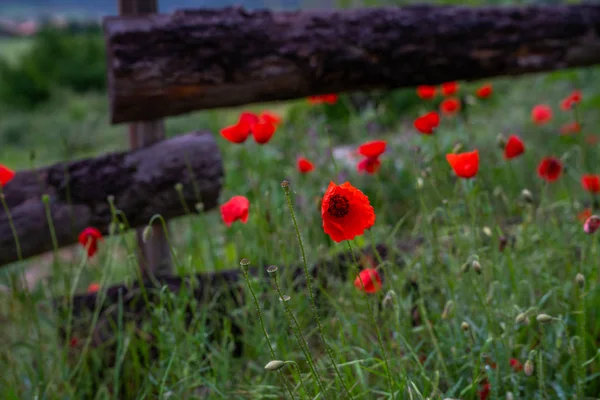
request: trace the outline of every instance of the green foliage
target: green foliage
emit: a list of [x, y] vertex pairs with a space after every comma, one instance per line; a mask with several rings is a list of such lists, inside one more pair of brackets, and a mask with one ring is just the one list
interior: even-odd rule
[[0, 101], [7, 106], [18, 108], [32, 108], [45, 103], [59, 88], [82, 92], [102, 90], [106, 87], [105, 78], [105, 59], [103, 39], [98, 30], [94, 29], [77, 34], [49, 29], [41, 32], [37, 35], [28, 50], [21, 53], [20, 57], [12, 62], [0, 58]]

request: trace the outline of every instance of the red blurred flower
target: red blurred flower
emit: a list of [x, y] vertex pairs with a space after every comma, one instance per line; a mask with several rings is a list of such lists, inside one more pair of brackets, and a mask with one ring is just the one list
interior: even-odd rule
[[598, 144], [600, 141], [600, 137], [599, 135], [589, 134], [590, 135], [586, 135], [585, 140], [586, 143], [592, 145]]
[[562, 100], [560, 106], [562, 110], [567, 111], [571, 110], [572, 108], [581, 102], [582, 98], [582, 94], [580, 90], [574, 90], [571, 94]]
[[548, 122], [552, 119], [552, 110], [549, 105], [541, 104], [533, 107], [531, 114], [532, 121], [537, 125], [542, 125]]
[[221, 217], [226, 226], [230, 227], [232, 223], [238, 220], [245, 224], [248, 219], [250, 203], [246, 197], [242, 196], [234, 196], [220, 207]]
[[579, 123], [575, 122], [570, 122], [572, 123], [568, 123], [561, 126], [560, 131], [561, 134], [564, 135], [579, 133], [581, 130], [581, 126]]
[[270, 122], [265, 121], [260, 121], [253, 125], [251, 129], [253, 137], [258, 144], [264, 144], [268, 142], [273, 136], [275, 132], [276, 128], [274, 124]]
[[381, 163], [378, 157], [367, 157], [360, 161], [357, 165], [357, 170], [359, 173], [366, 172], [369, 174], [373, 174], [377, 172], [379, 169], [381, 165]]
[[92, 283], [88, 286], [87, 293], [96, 293], [100, 289], [100, 285], [97, 283]]
[[487, 400], [490, 394], [491, 388], [491, 387], [490, 383], [486, 381], [482, 382], [481, 387], [479, 393], [479, 399], [482, 400]]
[[434, 98], [436, 94], [436, 88], [435, 86], [423, 85], [421, 85], [416, 88], [417, 94], [420, 98], [425, 100], [429, 100]]
[[600, 193], [600, 176], [598, 175], [586, 174], [581, 177], [581, 183], [584, 189], [589, 192], [594, 193]]
[[432, 111], [417, 118], [414, 122], [414, 127], [421, 133], [429, 135], [434, 133], [434, 129], [439, 125], [440, 119], [439, 115], [436, 111]]
[[274, 125], [279, 125], [282, 121], [281, 117], [277, 114], [273, 112], [269, 111], [263, 111], [258, 115], [259, 120], [261, 120], [265, 122], [268, 122]]
[[14, 171], [2, 165], [0, 165], [0, 185], [3, 186], [7, 184], [10, 180], [12, 180], [15, 175]]
[[487, 98], [491, 96], [493, 92], [493, 88], [491, 83], [487, 83], [480, 87], [476, 90], [476, 95], [481, 98], [483, 99]]
[[252, 127], [259, 122], [259, 117], [252, 113], [246, 112], [242, 112], [236, 124], [223, 128], [220, 132], [223, 137], [230, 142], [239, 144], [245, 142], [248, 137], [252, 131]]
[[328, 104], [334, 104], [336, 103], [338, 99], [338, 95], [336, 94], [325, 94], [323, 95], [309, 96], [308, 99], [309, 103], [314, 105], [319, 104], [327, 103]]
[[594, 234], [600, 227], [600, 217], [599, 217], [595, 215], [591, 215], [585, 222], [583, 228], [585, 233], [590, 234]]
[[331, 181], [322, 200], [321, 211], [324, 232], [330, 236], [333, 241], [338, 242], [345, 240], [352, 240], [357, 236], [363, 234], [365, 230], [373, 226], [375, 222], [376, 216], [367, 196], [348, 182], [338, 185]]
[[381, 289], [382, 283], [381, 278], [376, 269], [372, 268], [368, 268], [361, 271], [354, 281], [354, 286], [358, 289], [367, 293], [375, 293]]
[[562, 164], [560, 160], [556, 158], [552, 157], [547, 157], [542, 160], [538, 166], [538, 173], [539, 177], [549, 182], [553, 182], [557, 180], [560, 176], [562, 171]]
[[71, 348], [74, 348], [78, 346], [79, 342], [78, 338], [75, 336], [74, 336], [70, 339], [70, 343], [69, 344]]
[[524, 143], [519, 137], [515, 135], [511, 135], [508, 139], [504, 149], [504, 159], [510, 159], [514, 158], [524, 153], [525, 149]]
[[98, 250], [97, 245], [99, 240], [103, 240], [101, 232], [97, 229], [93, 227], [87, 227], [79, 234], [78, 241], [83, 247], [87, 249], [88, 257], [92, 257]]
[[451, 96], [455, 94], [458, 90], [458, 86], [459, 87], [458, 83], [454, 81], [455, 82], [447, 82], [442, 84], [441, 87], [441, 93], [445, 96]]
[[512, 369], [516, 372], [520, 372], [523, 368], [523, 366], [520, 362], [520, 361], [514, 358], [511, 358], [509, 362]]
[[297, 169], [302, 173], [306, 173], [310, 172], [314, 170], [314, 165], [307, 159], [303, 157], [298, 157], [297, 162]]
[[448, 98], [441, 102], [440, 106], [440, 110], [442, 114], [449, 115], [447, 116], [453, 115], [460, 111], [461, 107], [461, 103], [459, 99], [454, 97], [450, 97], [452, 98]]
[[447, 160], [457, 176], [463, 178], [468, 179], [473, 177], [477, 174], [479, 166], [479, 157], [478, 150], [473, 150], [475, 151], [456, 154], [451, 153], [446, 155]]
[[362, 144], [358, 149], [358, 153], [366, 157], [373, 158], [379, 157], [381, 154], [385, 152], [386, 146], [386, 141], [380, 140], [375, 140]]

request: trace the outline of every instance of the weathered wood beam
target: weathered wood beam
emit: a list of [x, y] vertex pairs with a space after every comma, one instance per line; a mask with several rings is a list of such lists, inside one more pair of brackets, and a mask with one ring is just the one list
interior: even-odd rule
[[[36, 170], [19, 171], [11, 181], [2, 188], [18, 235], [23, 258], [43, 253], [53, 248], [43, 195], [48, 195], [48, 206], [52, 217], [57, 242], [59, 247], [75, 243], [80, 232], [89, 225], [95, 227], [107, 234], [112, 218], [108, 198], [113, 195], [116, 208], [124, 213], [131, 228], [145, 225], [153, 215], [160, 214], [167, 219], [185, 214], [180, 197], [174, 186], [177, 182], [182, 184], [183, 197], [192, 211], [195, 204], [202, 200], [205, 210], [216, 207], [224, 173], [219, 150], [211, 132], [196, 132], [166, 140], [147, 147], [127, 152], [106, 154], [99, 157], [54, 165]], [[18, 260], [17, 249], [5, 210], [0, 210], [0, 266]]]
[[182, 10], [174, 13], [139, 17], [108, 17], [103, 20], [108, 59], [108, 76], [111, 116], [112, 123], [153, 119], [203, 109], [242, 105], [250, 103], [292, 99], [331, 92], [398, 88], [456, 80], [470, 80], [503, 75], [512, 75], [590, 65], [600, 63], [600, 4], [565, 5], [516, 7], [438, 7], [423, 5], [398, 8], [380, 8], [286, 12], [248, 11], [237, 7], [215, 10]]

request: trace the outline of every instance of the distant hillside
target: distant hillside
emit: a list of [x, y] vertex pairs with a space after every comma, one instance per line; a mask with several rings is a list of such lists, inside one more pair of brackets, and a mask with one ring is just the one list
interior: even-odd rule
[[[113, 15], [117, 13], [117, 0], [0, 0], [0, 15], [10, 17], [28, 16], [53, 13], [88, 16]], [[264, 8], [277, 9], [297, 9], [307, 5], [324, 7], [331, 6], [333, 0], [316, 0], [312, 1], [300, 0], [159, 0], [159, 12], [170, 12], [176, 9], [185, 8], [219, 8], [234, 5], [240, 5], [250, 9]]]

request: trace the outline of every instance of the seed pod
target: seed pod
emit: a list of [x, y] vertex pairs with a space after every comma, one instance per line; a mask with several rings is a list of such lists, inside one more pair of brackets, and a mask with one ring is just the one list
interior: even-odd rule
[[479, 262], [476, 260], [475, 259], [472, 263], [472, 266], [474, 270], [477, 274], [481, 274], [482, 272], [481, 266]]
[[470, 330], [470, 326], [467, 322], [463, 321], [461, 324], [461, 329], [466, 332]]
[[273, 360], [266, 364], [266, 365], [264, 368], [269, 371], [276, 371], [280, 369], [286, 364], [284, 361], [278, 360]]
[[533, 201], [533, 197], [531, 192], [527, 189], [523, 189], [521, 192], [521, 197], [524, 201], [528, 203], [532, 203]]

